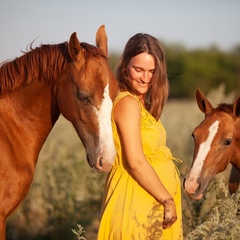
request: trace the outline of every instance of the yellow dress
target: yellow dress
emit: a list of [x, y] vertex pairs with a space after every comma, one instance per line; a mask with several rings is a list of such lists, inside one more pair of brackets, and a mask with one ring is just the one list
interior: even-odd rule
[[[102, 216], [99, 228], [98, 236], [98, 240], [179, 240], [183, 239], [182, 235], [181, 190], [180, 181], [178, 171], [172, 160], [172, 155], [168, 147], [166, 147], [166, 132], [160, 121], [157, 122], [147, 110], [146, 111], [138, 99], [133, 95], [139, 103], [141, 111], [141, 129], [142, 143], [145, 156], [155, 170], [162, 182], [174, 199], [177, 209], [178, 220], [172, 225], [170, 229], [162, 230], [163, 210], [163, 206], [160, 204], [133, 179], [126, 170], [126, 166], [123, 166], [120, 141], [117, 133], [117, 129], [115, 123], [112, 118], [112, 123], [114, 139], [117, 155], [113, 167], [106, 180], [105, 191], [102, 208]], [[119, 100], [127, 95], [132, 95], [128, 92], [121, 92], [115, 100], [113, 108]]]

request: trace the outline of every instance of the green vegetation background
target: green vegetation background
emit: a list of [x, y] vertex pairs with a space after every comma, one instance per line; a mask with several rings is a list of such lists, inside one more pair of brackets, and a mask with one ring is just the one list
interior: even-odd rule
[[[29, 194], [17, 211], [9, 218], [7, 228], [9, 240], [46, 240], [73, 240], [77, 237], [72, 231], [79, 223], [83, 226], [88, 240], [95, 240], [100, 214], [101, 201], [106, 174], [99, 174], [89, 167], [85, 158], [85, 151], [71, 124], [61, 116], [49, 136], [40, 154], [33, 182]], [[165, 108], [161, 119], [167, 131], [167, 144], [171, 149], [174, 156], [183, 160], [183, 164], [178, 164], [182, 180], [191, 164], [193, 149], [193, 142], [191, 136], [194, 127], [198, 125], [204, 116], [198, 109], [194, 99], [196, 88], [200, 88], [203, 93], [207, 95], [214, 105], [223, 102], [232, 102], [240, 93], [240, 45], [228, 52], [221, 51], [216, 47], [198, 50], [188, 50], [182, 45], [165, 45], [167, 58], [171, 92], [169, 100]], [[190, 200], [183, 192], [183, 212], [184, 232], [185, 238], [192, 231], [192, 239], [206, 239], [204, 238], [195, 238], [194, 230], [207, 220], [211, 213], [210, 209], [215, 209], [214, 216], [219, 215], [217, 206], [223, 202], [227, 207], [226, 201], [232, 201], [231, 210], [236, 202], [226, 192], [220, 196], [221, 202], [216, 203], [218, 198], [220, 177], [228, 178], [229, 168], [224, 173], [219, 175], [210, 185], [203, 200], [199, 201]], [[119, 53], [110, 53], [110, 64], [113, 70], [119, 58]], [[201, 229], [210, 236], [208, 231]]]

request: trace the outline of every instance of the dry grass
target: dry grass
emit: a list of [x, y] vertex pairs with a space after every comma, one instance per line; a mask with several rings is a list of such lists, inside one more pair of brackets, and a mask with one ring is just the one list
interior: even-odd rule
[[[93, 240], [96, 238], [100, 207], [105, 177], [107, 175], [97, 173], [89, 167], [85, 159], [85, 151], [80, 141], [71, 124], [61, 116], [47, 140], [41, 152], [37, 166], [34, 180], [28, 196], [21, 206], [8, 221], [8, 231], [9, 239], [22, 239], [26, 240], [30, 239], [67, 240], [76, 239], [71, 229], [74, 229], [77, 224], [81, 224], [86, 232], [86, 238]], [[183, 160], [183, 164], [178, 164], [182, 178], [186, 173], [192, 160], [193, 144], [191, 133], [204, 117], [196, 105], [195, 100], [191, 101], [176, 101], [172, 100], [167, 103], [162, 116], [162, 120], [167, 132], [167, 144], [171, 149], [174, 156]], [[205, 219], [208, 214], [209, 207], [209, 201], [215, 198], [217, 191], [213, 189], [214, 181], [206, 193], [206, 197], [202, 202], [198, 202], [191, 200], [183, 193], [183, 212], [184, 232], [185, 236]], [[217, 91], [210, 93], [210, 98], [214, 104], [222, 102], [229, 102], [233, 101], [233, 96], [224, 97], [224, 88], [220, 87]]]

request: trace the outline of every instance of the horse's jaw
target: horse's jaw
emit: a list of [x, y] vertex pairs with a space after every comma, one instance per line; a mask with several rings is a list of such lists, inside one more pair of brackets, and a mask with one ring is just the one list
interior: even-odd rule
[[113, 138], [110, 139], [111, 141], [107, 143], [101, 139], [98, 135], [85, 132], [83, 133], [82, 129], [83, 127], [75, 123], [74, 126], [77, 133], [83, 144], [86, 151], [86, 159], [89, 166], [95, 170], [100, 173], [108, 172], [112, 169], [112, 165], [115, 159], [116, 153], [113, 141]]
[[233, 149], [233, 153], [229, 162], [236, 167], [239, 171], [240, 174], [240, 141], [239, 139], [236, 145], [234, 151]]

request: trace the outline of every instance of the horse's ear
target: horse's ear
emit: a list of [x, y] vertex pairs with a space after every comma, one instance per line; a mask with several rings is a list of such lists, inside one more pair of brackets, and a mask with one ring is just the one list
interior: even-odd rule
[[209, 101], [203, 94], [200, 90], [201, 89], [197, 89], [196, 92], [196, 100], [199, 108], [204, 114], [205, 112], [205, 114], [213, 109], [213, 107], [211, 103]]
[[240, 117], [240, 96], [239, 96], [234, 103], [233, 108], [233, 113], [234, 113], [236, 117]]
[[81, 54], [81, 48], [79, 40], [78, 40], [76, 32], [75, 32], [71, 35], [68, 46], [68, 51], [70, 55], [71, 58], [75, 61], [76, 61], [80, 58]]
[[107, 40], [108, 42], [107, 35], [105, 30], [105, 26], [103, 25], [101, 26], [100, 26], [96, 34], [96, 43], [97, 47], [101, 48], [106, 56], [108, 56], [108, 45]]

